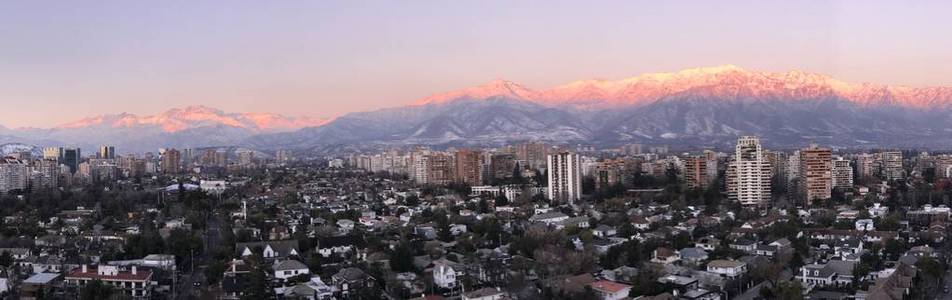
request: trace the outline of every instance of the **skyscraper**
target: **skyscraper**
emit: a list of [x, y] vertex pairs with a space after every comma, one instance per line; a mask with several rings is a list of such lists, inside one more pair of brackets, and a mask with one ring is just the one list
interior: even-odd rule
[[80, 148], [64, 148], [62, 151], [62, 157], [60, 160], [61, 163], [65, 165], [69, 168], [71, 174], [75, 173], [78, 169], [78, 165], [82, 162], [81, 152]]
[[483, 181], [482, 174], [482, 154], [480, 151], [468, 150], [460, 150], [455, 153], [456, 159], [456, 180], [463, 183], [473, 186], [481, 185]]
[[113, 146], [109, 146], [103, 145], [99, 147], [99, 151], [97, 154], [97, 158], [106, 159], [115, 159], [115, 147]]
[[898, 180], [904, 178], [903, 162], [902, 153], [899, 151], [884, 151], [877, 154], [877, 160], [880, 178], [888, 181]]
[[709, 175], [708, 159], [702, 155], [693, 155], [685, 158], [684, 161], [684, 168], [683, 175], [685, 183], [691, 188], [706, 189], [711, 181]]
[[850, 160], [838, 156], [832, 161], [833, 167], [832, 174], [833, 188], [838, 189], [851, 189], [853, 186], [853, 168]]
[[581, 167], [580, 158], [578, 154], [567, 152], [562, 152], [548, 155], [547, 165], [548, 179], [548, 197], [555, 203], [561, 203], [576, 204], [581, 198]]
[[170, 174], [178, 174], [181, 169], [181, 155], [179, 151], [175, 149], [169, 149], [162, 154], [161, 169], [163, 173]]
[[813, 201], [830, 199], [833, 185], [832, 182], [832, 150], [825, 148], [821, 148], [814, 144], [807, 148], [800, 150], [800, 164], [801, 192], [808, 204]]
[[743, 206], [762, 207], [767, 205], [771, 198], [771, 167], [765, 155], [758, 138], [753, 136], [743, 136], [738, 139], [735, 149], [735, 153], [728, 168], [727, 181], [728, 195], [731, 200], [740, 202]]
[[46, 159], [57, 160], [55, 161], [61, 162], [63, 158], [63, 148], [61, 147], [45, 147], [47, 148], [43, 148], [43, 158]]
[[29, 176], [29, 169], [27, 164], [20, 160], [12, 157], [0, 157], [0, 194], [6, 193], [12, 190], [23, 190], [27, 188]]

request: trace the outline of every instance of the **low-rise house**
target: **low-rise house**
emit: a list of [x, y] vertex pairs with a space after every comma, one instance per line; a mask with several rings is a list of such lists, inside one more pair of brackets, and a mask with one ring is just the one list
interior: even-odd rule
[[707, 271], [713, 273], [718, 274], [724, 277], [735, 278], [744, 275], [747, 271], [747, 264], [741, 261], [727, 260], [713, 260], [707, 264]]
[[60, 273], [36, 273], [25, 280], [20, 284], [19, 299], [24, 300], [35, 300], [41, 298], [46, 295], [52, 295], [58, 284], [62, 281]]
[[291, 256], [298, 256], [299, 254], [297, 240], [284, 240], [282, 241], [265, 241], [255, 242], [237, 243], [235, 249], [239, 257], [249, 256], [253, 254], [257, 254], [266, 259], [285, 259]]
[[875, 225], [873, 220], [871, 219], [859, 219], [855, 221], [855, 229], [859, 231], [875, 231]]
[[433, 269], [432, 271], [434, 284], [442, 288], [449, 289], [456, 288], [458, 283], [457, 278], [462, 275], [463, 267], [458, 263], [442, 258], [433, 262]]
[[339, 297], [346, 298], [362, 289], [373, 287], [375, 280], [369, 275], [360, 269], [358, 268], [349, 267], [342, 269], [332, 276], [332, 283], [336, 286]]
[[555, 211], [553, 212], [549, 212], [538, 214], [536, 214], [529, 218], [529, 222], [537, 222], [542, 223], [546, 225], [555, 225], [568, 219], [570, 217], [563, 213]]
[[729, 248], [741, 251], [748, 253], [754, 253], [758, 244], [756, 241], [744, 239], [739, 239], [729, 244]]
[[815, 286], [843, 286], [851, 284], [853, 280], [853, 270], [855, 266], [856, 262], [838, 260], [834, 260], [823, 264], [811, 264], [801, 267], [800, 272], [797, 277], [804, 285]]
[[342, 255], [353, 252], [357, 244], [357, 238], [352, 235], [345, 235], [343, 236], [336, 236], [319, 238], [317, 242], [316, 251], [324, 257], [329, 257], [333, 255]]
[[681, 260], [684, 262], [696, 265], [708, 259], [708, 253], [704, 249], [695, 247], [685, 248], [680, 250], [679, 253]]
[[619, 300], [627, 298], [630, 292], [631, 292], [632, 286], [626, 284], [610, 281], [604, 280], [600, 280], [590, 284], [591, 287], [600, 298], [604, 300]]
[[703, 249], [707, 251], [714, 251], [719, 245], [720, 247], [720, 240], [712, 237], [704, 237], [699, 239], [695, 243], [695, 247]]
[[601, 238], [605, 238], [616, 235], [617, 231], [614, 227], [606, 225], [600, 225], [597, 227], [592, 231], [593, 235]]
[[135, 265], [126, 270], [121, 269], [117, 266], [111, 266], [101, 265], [94, 267], [83, 265], [80, 267], [69, 271], [65, 277], [66, 284], [70, 286], [79, 287], [95, 280], [111, 285], [123, 295], [137, 299], [147, 299], [151, 297], [153, 286], [153, 271], [146, 269], [139, 270]]
[[293, 260], [287, 260], [279, 261], [274, 264], [272, 268], [274, 272], [274, 278], [281, 280], [286, 280], [293, 277], [306, 274], [311, 274], [307, 266], [299, 261], [291, 259]]
[[672, 250], [664, 247], [659, 247], [652, 252], [652, 257], [651, 261], [656, 263], [665, 264], [671, 264], [680, 260], [680, 256], [678, 252]]

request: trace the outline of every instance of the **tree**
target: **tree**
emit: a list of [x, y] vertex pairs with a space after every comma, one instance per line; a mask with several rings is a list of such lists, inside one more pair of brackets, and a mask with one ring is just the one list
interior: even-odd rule
[[94, 280], [82, 286], [80, 293], [80, 299], [85, 300], [96, 300], [107, 299], [111, 297], [114, 291], [112, 287], [106, 284], [99, 280]]
[[409, 272], [414, 270], [413, 262], [413, 253], [411, 248], [405, 240], [396, 246], [391, 254], [390, 262], [390, 266], [393, 271], [398, 272]]
[[[242, 299], [273, 299], [273, 294], [270, 290], [266, 268], [263, 264], [260, 259], [252, 259], [252, 269], [248, 277], [248, 283], [243, 292]], [[253, 255], [257, 257], [257, 254]]]
[[0, 264], [3, 268], [7, 268], [11, 266], [13, 264], [14, 260], [11, 254], [7, 251], [2, 251], [2, 253], [0, 253]]
[[505, 194], [501, 193], [499, 195], [495, 197], [494, 202], [496, 207], [505, 206], [507, 206], [510, 202], [508, 198]]
[[419, 202], [419, 197], [415, 195], [409, 195], [411, 196], [407, 196], [404, 201], [407, 206], [411, 207], [415, 207], [419, 205], [420, 201]]

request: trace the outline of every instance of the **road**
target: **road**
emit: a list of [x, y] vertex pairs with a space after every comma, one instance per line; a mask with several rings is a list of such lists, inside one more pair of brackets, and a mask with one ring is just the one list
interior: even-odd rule
[[952, 270], [951, 270], [947, 273], [946, 274], [945, 279], [942, 287], [940, 287], [939, 295], [938, 295], [937, 299], [950, 300], [952, 300], [952, 291], [949, 292], [951, 293], [944, 293], [943, 290], [944, 287], [948, 287], [952, 288]]
[[[212, 260], [212, 255], [218, 251], [221, 241], [221, 220], [217, 214], [210, 214], [207, 220], [207, 224], [206, 229], [202, 233], [205, 251], [198, 253], [194, 256], [194, 270], [191, 270], [187, 273], [183, 273], [177, 283], [175, 299], [185, 300], [186, 299], [197, 299], [201, 294], [202, 290], [208, 287], [208, 283], [205, 281], [204, 270]], [[194, 286], [195, 283], [200, 283], [199, 287]]]

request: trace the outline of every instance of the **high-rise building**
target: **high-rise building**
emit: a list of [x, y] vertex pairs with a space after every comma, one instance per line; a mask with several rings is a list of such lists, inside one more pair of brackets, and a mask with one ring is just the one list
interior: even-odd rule
[[884, 151], [877, 154], [877, 160], [879, 172], [879, 176], [884, 180], [891, 181], [902, 179], [904, 178], [903, 162], [902, 153], [899, 151]]
[[800, 186], [802, 195], [808, 204], [813, 201], [830, 199], [833, 185], [832, 180], [832, 150], [825, 148], [821, 148], [814, 144], [807, 148], [800, 150]]
[[[692, 188], [707, 189], [712, 181], [709, 164], [710, 161], [706, 155], [692, 155], [684, 158], [684, 163], [683, 178], [688, 187]], [[716, 159], [713, 167], [716, 171]]]
[[181, 169], [181, 154], [178, 150], [174, 149], [170, 149], [165, 151], [162, 155], [161, 168], [162, 172], [168, 174], [178, 174]]
[[192, 148], [185, 148], [182, 152], [182, 165], [187, 169], [188, 169], [194, 166], [195, 150]]
[[833, 188], [837, 189], [846, 190], [853, 188], [853, 168], [850, 160], [842, 157], [836, 157], [832, 162], [833, 166], [832, 175], [832, 180]]
[[82, 161], [81, 151], [80, 148], [64, 148], [62, 151], [63, 158], [59, 161], [70, 169], [70, 173], [74, 173], [78, 170], [78, 166]]
[[864, 153], [856, 156], [856, 169], [858, 178], [853, 178], [861, 182], [874, 176], [877, 175], [876, 164], [877, 166], [877, 155], [867, 154], [869, 153]]
[[64, 148], [60, 147], [45, 147], [47, 148], [43, 148], [43, 158], [45, 159], [49, 159], [56, 160], [60, 162], [62, 161]]
[[512, 178], [517, 165], [517, 161], [515, 155], [511, 154], [495, 154], [491, 156], [490, 167], [490, 173], [491, 179], [505, 179]]
[[0, 160], [0, 194], [3, 194], [13, 190], [24, 190], [28, 187], [28, 183], [30, 174], [28, 165], [24, 162], [18, 159], [11, 157], [2, 157]]
[[475, 186], [482, 185], [483, 181], [482, 174], [482, 154], [480, 151], [468, 150], [460, 150], [455, 153], [456, 159], [456, 172], [455, 179], [470, 186]]
[[239, 151], [241, 152], [236, 152], [236, 153], [238, 160], [238, 164], [241, 166], [250, 166], [254, 165], [254, 151]]
[[545, 166], [547, 158], [547, 145], [543, 143], [533, 142], [528, 142], [517, 145], [515, 153], [517, 159], [526, 163], [523, 167], [528, 167], [534, 169], [538, 169]]
[[291, 160], [292, 160], [292, 155], [291, 151], [281, 149], [283, 150], [277, 150], [275, 155], [276, 159], [276, 161], [281, 162], [287, 162]]
[[727, 171], [727, 183], [728, 195], [731, 200], [740, 202], [743, 206], [764, 207], [769, 203], [771, 198], [771, 166], [765, 155], [758, 138], [753, 136], [742, 136], [738, 140], [735, 148], [735, 152]]
[[637, 161], [630, 159], [619, 158], [617, 159], [609, 159], [596, 162], [592, 175], [594, 176], [597, 189], [603, 189], [618, 184], [623, 184], [630, 174], [637, 170], [639, 164]]
[[582, 189], [581, 186], [581, 168], [580, 157], [578, 154], [567, 152], [561, 152], [548, 155], [547, 163], [548, 181], [548, 195], [549, 199], [556, 203], [561, 203], [576, 204], [581, 198]]
[[435, 152], [428, 155], [426, 170], [427, 175], [426, 176], [427, 180], [426, 183], [431, 184], [445, 185], [455, 181], [456, 168], [455, 163], [455, 157], [447, 153]]
[[32, 184], [34, 188], [54, 188], [58, 187], [58, 182], [60, 169], [58, 162], [54, 159], [42, 159], [34, 161], [33, 169]]
[[99, 150], [97, 154], [97, 158], [104, 159], [115, 159], [115, 147], [113, 146], [109, 146], [103, 145], [99, 147]]

